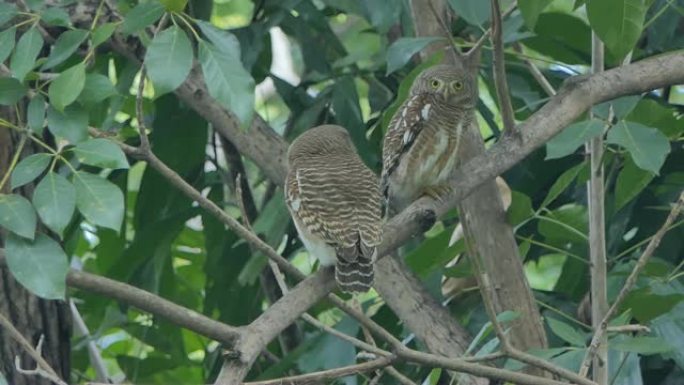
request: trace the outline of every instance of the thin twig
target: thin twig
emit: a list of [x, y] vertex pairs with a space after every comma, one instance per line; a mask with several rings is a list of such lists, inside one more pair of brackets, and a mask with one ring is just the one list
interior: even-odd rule
[[504, 130], [509, 133], [513, 133], [515, 128], [515, 119], [510, 97], [505, 70], [505, 61], [503, 47], [502, 28], [503, 30], [502, 17], [498, 0], [491, 0], [491, 13], [492, 15], [491, 38], [493, 46], [493, 77], [501, 114], [503, 122]]
[[632, 333], [634, 332], [639, 333], [650, 333], [651, 329], [647, 326], [638, 324], [628, 324], [630, 325], [614, 326], [608, 326], [606, 331], [610, 333]]
[[269, 380], [252, 382], [245, 382], [244, 385], [297, 385], [323, 383], [324, 381], [370, 371], [385, 367], [393, 362], [397, 357], [384, 357], [363, 363], [322, 371], [306, 374]]
[[617, 297], [604, 316], [601, 320], [598, 327], [592, 339], [579, 371], [580, 376], [586, 377], [590, 366], [590, 363], [596, 353], [603, 335], [607, 329], [609, 321], [617, 311], [618, 308], [627, 296], [629, 292], [636, 282], [638, 276], [645, 266], [670, 226], [677, 217], [684, 206], [684, 189], [673, 206], [666, 220], [653, 237], [642, 254], [639, 258], [635, 266], [625, 282]]
[[[489, 37], [492, 31], [492, 27], [488, 28], [480, 38], [475, 42], [469, 50], [468, 53], [474, 52], [482, 47]], [[516, 8], [516, 2], [513, 2], [504, 12], [501, 16], [502, 20], [508, 17]]]
[[109, 378], [108, 372], [99, 350], [94, 341], [93, 341], [87, 326], [73, 300], [69, 299], [69, 304], [72, 317], [73, 318], [75, 327], [86, 341], [88, 351], [91, 364], [95, 371], [97, 381], [107, 382]]
[[[29, 356], [35, 360], [37, 365], [36, 369], [30, 370], [22, 369], [19, 356], [15, 357], [15, 366], [18, 371], [23, 373], [23, 374], [36, 375], [46, 378], [56, 384], [61, 385], [69, 385], [64, 381], [63, 381], [55, 371], [41, 355], [41, 353], [35, 348], [24, 337], [4, 315], [0, 313], [0, 326], [7, 331], [10, 337], [18, 343]], [[37, 348], [39, 349], [42, 344], [40, 341]], [[41, 335], [41, 342], [43, 337]]]
[[[538, 67], [534, 64], [530, 58], [523, 56], [523, 60], [532, 75], [541, 87], [547, 94], [548, 96], [552, 96], [556, 95], [556, 91]], [[513, 44], [514, 50], [518, 53], [523, 53], [522, 46], [517, 42]]]
[[[603, 135], [599, 135], [585, 144], [590, 160], [590, 175], [587, 184], [587, 191], [589, 226], [589, 237], [590, 271], [591, 281], [590, 289], [592, 326], [596, 331], [600, 321], [605, 315], [608, 308], [607, 289], [607, 268], [605, 230], [605, 188], [603, 160], [604, 146]], [[607, 337], [604, 333], [601, 339], [598, 353], [593, 359], [593, 380], [602, 385], [608, 385], [608, 356]], [[604, 47], [603, 43], [596, 34], [592, 32], [592, 64], [591, 69], [593, 74], [599, 73], [604, 70]]]

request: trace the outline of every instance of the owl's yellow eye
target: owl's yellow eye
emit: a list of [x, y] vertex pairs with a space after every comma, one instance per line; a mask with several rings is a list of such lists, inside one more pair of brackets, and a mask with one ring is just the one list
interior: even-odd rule
[[463, 83], [460, 81], [455, 81], [452, 83], [452, 87], [455, 89], [453, 90], [461, 90], [463, 87]]
[[436, 79], [433, 79], [430, 83], [430, 84], [433, 89], [437, 89], [440, 85], [440, 81]]

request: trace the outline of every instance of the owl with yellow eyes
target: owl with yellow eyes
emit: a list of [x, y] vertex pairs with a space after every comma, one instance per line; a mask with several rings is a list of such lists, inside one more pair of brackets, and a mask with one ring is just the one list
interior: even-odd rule
[[449, 65], [438, 65], [424, 70], [416, 79], [411, 88], [407, 99], [396, 112], [390, 122], [383, 144], [383, 169], [381, 179], [381, 189], [385, 199], [390, 216], [396, 214], [422, 195], [427, 195], [437, 199], [444, 197], [449, 191], [447, 179], [457, 163], [457, 154], [462, 133], [475, 118], [475, 109], [478, 98], [477, 81], [465, 68]]

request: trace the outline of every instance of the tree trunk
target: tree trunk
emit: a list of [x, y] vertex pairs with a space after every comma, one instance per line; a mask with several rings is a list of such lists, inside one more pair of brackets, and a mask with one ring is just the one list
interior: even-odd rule
[[[513, 325], [510, 335], [511, 343], [520, 350], [526, 351], [532, 348], [546, 348], [547, 342], [540, 314], [531, 290], [526, 279], [511, 226], [507, 223], [499, 191], [493, 178], [476, 189], [458, 205], [465, 233], [472, 245], [474, 251], [480, 255], [484, 268], [496, 293], [496, 298], [492, 298], [497, 313], [507, 310], [517, 311], [520, 315]], [[446, 5], [444, 1], [424, 0], [411, 0], [413, 18], [417, 36], [445, 36], [444, 27], [450, 24], [445, 21], [441, 27], [429, 2], [431, 1], [437, 13], [447, 20]], [[460, 165], [485, 151], [484, 144], [476, 120], [464, 133], [458, 155]], [[420, 53], [424, 60], [438, 50], [446, 50], [445, 61], [453, 63], [457, 58], [452, 54], [448, 42], [440, 41], [428, 47]]]
[[[70, 344], [71, 324], [68, 306], [65, 302], [43, 300], [33, 295], [14, 279], [6, 267], [0, 267], [0, 313], [12, 322], [20, 333], [35, 346], [42, 335], [44, 339], [41, 352], [43, 357], [62, 378], [68, 380], [70, 369]], [[15, 357], [20, 356], [22, 369], [35, 369], [35, 364], [15, 341], [11, 339], [5, 330], [0, 329], [0, 370], [7, 380], [8, 385], [51, 385], [51, 381], [37, 376], [21, 374], [15, 369]], [[7, 173], [19, 139], [18, 135], [5, 127], [0, 127], [0, 178]], [[15, 121], [14, 109], [0, 107], [0, 117], [11, 122]], [[16, 191], [30, 200], [33, 187], [29, 186]], [[4, 245], [5, 234], [0, 231], [0, 246]], [[10, 193], [8, 183], [0, 193]]]

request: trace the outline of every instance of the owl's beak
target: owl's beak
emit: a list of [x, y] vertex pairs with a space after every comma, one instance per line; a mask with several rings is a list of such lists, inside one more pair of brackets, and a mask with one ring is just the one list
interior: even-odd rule
[[446, 101], [449, 97], [450, 91], [450, 88], [448, 86], [444, 86], [442, 91], [443, 95], [443, 97]]

